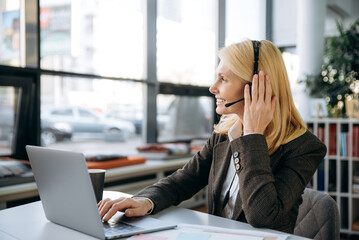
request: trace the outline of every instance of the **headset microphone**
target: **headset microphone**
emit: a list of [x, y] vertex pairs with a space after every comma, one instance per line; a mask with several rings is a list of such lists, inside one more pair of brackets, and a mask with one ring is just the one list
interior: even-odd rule
[[240, 99], [236, 101], [228, 103], [225, 104], [225, 107], [229, 107], [233, 105], [234, 104], [235, 104], [244, 100], [244, 98]]

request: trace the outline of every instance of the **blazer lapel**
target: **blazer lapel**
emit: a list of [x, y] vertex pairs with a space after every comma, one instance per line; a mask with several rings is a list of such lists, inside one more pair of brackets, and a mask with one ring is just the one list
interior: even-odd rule
[[229, 140], [227, 140], [216, 145], [214, 149], [214, 153], [213, 166], [214, 171], [213, 194], [213, 207], [212, 212], [214, 213], [221, 214], [219, 213], [223, 210], [218, 206], [222, 206], [219, 203], [221, 193], [228, 169], [231, 157], [231, 150], [229, 142]]

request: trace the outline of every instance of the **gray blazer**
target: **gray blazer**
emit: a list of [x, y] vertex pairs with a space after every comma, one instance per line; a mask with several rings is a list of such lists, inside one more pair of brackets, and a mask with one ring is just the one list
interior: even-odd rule
[[208, 213], [221, 216], [222, 206], [220, 196], [229, 166], [232, 153], [234, 158], [238, 157], [240, 166], [237, 172], [240, 186], [234, 209], [233, 219], [248, 223], [255, 227], [262, 227], [274, 229], [289, 233], [293, 233], [299, 206], [302, 202], [301, 195], [326, 153], [326, 147], [313, 133], [308, 132], [286, 144], [280, 146], [273, 154], [269, 156], [267, 144], [264, 136], [259, 134], [252, 134], [241, 137], [230, 142], [227, 135], [213, 133], [202, 150], [195, 155], [185, 166], [157, 183], [142, 190], [136, 196], [148, 197], [153, 201], [155, 206], [152, 213], [156, 213], [172, 205], [176, 205], [192, 196], [208, 184]]

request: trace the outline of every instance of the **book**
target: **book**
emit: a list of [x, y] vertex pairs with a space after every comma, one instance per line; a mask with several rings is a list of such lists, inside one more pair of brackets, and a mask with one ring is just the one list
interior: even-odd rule
[[319, 139], [323, 142], [324, 142], [324, 127], [319, 126], [317, 132], [318, 130], [318, 134], [317, 135]]
[[355, 125], [356, 126], [353, 126], [352, 144], [352, 156], [355, 157], [359, 157], [359, 126]]
[[337, 128], [336, 124], [330, 124], [329, 127], [329, 155], [336, 155], [336, 139], [337, 141], [336, 126]]
[[340, 155], [344, 157], [348, 156], [347, 153], [347, 148], [348, 144], [347, 139], [348, 134], [347, 132], [343, 132], [340, 134], [341, 148]]

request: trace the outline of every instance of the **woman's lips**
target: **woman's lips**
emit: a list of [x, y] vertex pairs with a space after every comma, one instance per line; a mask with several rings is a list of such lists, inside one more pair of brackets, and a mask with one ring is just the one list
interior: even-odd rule
[[217, 98], [216, 101], [216, 105], [221, 105], [225, 103], [225, 100], [223, 99]]

